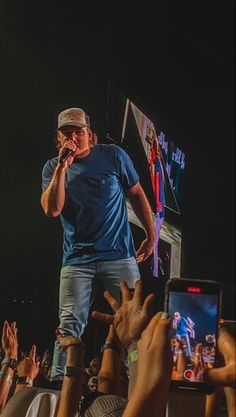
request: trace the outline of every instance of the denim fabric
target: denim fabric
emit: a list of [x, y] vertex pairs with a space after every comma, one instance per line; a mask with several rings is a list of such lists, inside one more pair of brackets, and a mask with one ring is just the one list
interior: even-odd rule
[[[121, 281], [126, 281], [129, 288], [134, 288], [135, 283], [140, 277], [138, 266], [135, 258], [131, 257], [127, 259], [108, 261], [99, 261], [77, 266], [71, 265], [61, 268], [59, 303], [59, 314], [60, 322], [59, 329], [62, 334], [67, 335], [72, 335], [77, 337], [81, 337], [87, 323], [89, 311], [92, 300], [93, 289], [96, 285], [98, 278], [103, 283], [104, 289], [110, 291], [113, 296], [118, 300], [120, 299], [120, 289], [119, 285]], [[61, 349], [57, 341], [55, 343], [51, 379], [54, 380], [63, 379], [64, 369], [66, 359], [66, 355]]]

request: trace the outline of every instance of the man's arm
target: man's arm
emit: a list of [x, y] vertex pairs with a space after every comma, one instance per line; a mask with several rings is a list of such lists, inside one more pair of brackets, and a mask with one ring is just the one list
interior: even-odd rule
[[64, 206], [65, 200], [65, 181], [66, 167], [62, 164], [58, 164], [55, 169], [52, 179], [49, 185], [46, 189], [42, 194], [41, 199], [41, 204], [44, 211], [47, 216], [51, 217], [55, 217], [59, 216]]
[[142, 224], [145, 230], [146, 234], [146, 239], [142, 243], [137, 253], [137, 261], [141, 262], [148, 258], [152, 253], [155, 245], [155, 241], [156, 237], [155, 228], [151, 208], [143, 189], [140, 183], [138, 181], [133, 187], [129, 189], [127, 195], [130, 200], [131, 205], [136, 215]]
[[42, 194], [41, 199], [41, 204], [44, 211], [47, 216], [52, 217], [56, 217], [60, 215], [65, 203], [65, 177], [68, 166], [72, 164], [76, 153], [78, 156], [78, 148], [75, 143], [71, 140], [67, 139], [64, 143], [59, 152], [58, 157], [58, 161], [60, 160], [60, 156], [63, 154], [64, 150], [70, 149], [72, 152], [70, 156], [62, 163], [58, 162], [54, 172], [50, 183], [46, 189]]

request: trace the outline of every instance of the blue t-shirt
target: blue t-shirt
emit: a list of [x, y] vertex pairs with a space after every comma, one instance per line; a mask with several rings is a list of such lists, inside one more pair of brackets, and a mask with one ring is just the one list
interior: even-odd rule
[[[67, 169], [65, 184], [66, 198], [64, 207], [60, 216], [64, 234], [62, 266], [82, 264], [97, 260], [112, 260], [125, 259], [135, 255], [135, 251], [127, 214], [125, 198], [125, 191], [134, 186], [140, 180], [131, 160], [124, 150], [115, 145], [97, 144], [86, 158], [75, 160]], [[51, 181], [58, 159], [54, 158], [45, 163], [42, 173], [42, 189], [45, 190]]]
[[187, 327], [187, 320], [185, 318], [181, 317], [181, 319], [176, 321], [177, 322], [177, 326], [176, 333], [182, 336], [184, 336], [188, 334]]

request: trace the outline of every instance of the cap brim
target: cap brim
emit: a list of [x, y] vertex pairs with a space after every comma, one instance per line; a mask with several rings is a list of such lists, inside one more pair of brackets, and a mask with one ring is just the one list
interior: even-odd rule
[[73, 126], [82, 128], [86, 127], [90, 127], [88, 125], [80, 123], [72, 122], [71, 123], [69, 122], [66, 123], [61, 125], [57, 127], [56, 131], [60, 130], [62, 127], [69, 126]]

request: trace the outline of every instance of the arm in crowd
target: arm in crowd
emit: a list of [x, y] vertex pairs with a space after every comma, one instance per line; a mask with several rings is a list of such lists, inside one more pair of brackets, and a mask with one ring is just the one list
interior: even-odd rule
[[[16, 322], [14, 322], [10, 325], [8, 321], [4, 321], [3, 329], [2, 334], [2, 347], [5, 354], [3, 364], [1, 367], [0, 376], [0, 414], [3, 409], [7, 401], [13, 379], [16, 366], [17, 362], [18, 348], [17, 331]], [[12, 362], [7, 364], [7, 361]]]
[[121, 367], [121, 360], [120, 356], [121, 354], [122, 346], [116, 334], [112, 325], [110, 325], [109, 330], [103, 349], [102, 361], [100, 370], [98, 376], [98, 391], [105, 394], [109, 394], [120, 395], [121, 391], [120, 381]]
[[96, 311], [92, 313], [93, 317], [108, 324], [113, 325], [115, 332], [124, 348], [128, 350], [129, 376], [129, 398], [133, 389], [136, 376], [137, 358], [137, 343], [141, 336], [141, 334], [147, 325], [152, 315], [152, 303], [154, 299], [154, 294], [151, 294], [143, 301], [142, 286], [141, 280], [136, 282], [133, 298], [125, 281], [120, 283], [122, 295], [122, 302], [121, 304], [107, 291], [103, 294], [115, 313], [114, 316]]
[[[2, 338], [2, 346], [5, 355], [2, 363], [0, 375], [0, 412], [2, 411], [11, 395], [22, 390], [23, 389], [32, 387], [35, 379], [39, 371], [39, 363], [36, 359], [36, 346], [33, 345], [28, 356], [23, 358], [17, 365], [18, 357], [18, 343], [16, 322], [14, 322], [10, 325], [6, 320], [3, 325]], [[11, 385], [16, 378], [16, 384]]]
[[[204, 373], [204, 378], [205, 382], [209, 383], [219, 388], [220, 387], [224, 388], [226, 398], [228, 413], [228, 417], [235, 417], [236, 408], [235, 405], [236, 372], [236, 343], [235, 338], [226, 326], [223, 325], [219, 330], [219, 334], [217, 342], [219, 354], [220, 354], [223, 361], [223, 366], [216, 368], [206, 369]], [[206, 414], [206, 417], [215, 417], [214, 409], [217, 405], [217, 396], [215, 393], [215, 403], [214, 401], [214, 397], [208, 399], [208, 414]], [[218, 390], [218, 395], [220, 394], [220, 390]]]
[[194, 363], [193, 374], [193, 380], [201, 380], [202, 378], [203, 372], [204, 372], [206, 367], [205, 362], [203, 358], [203, 347], [202, 343], [198, 343], [196, 346], [195, 351]]
[[184, 372], [187, 368], [187, 358], [185, 353], [184, 350], [182, 342], [180, 340], [176, 340], [177, 349], [176, 354], [176, 369], [177, 379], [179, 380], [183, 380], [184, 378]]
[[155, 417], [163, 417], [168, 399], [172, 368], [172, 358], [169, 340], [168, 336], [171, 323], [171, 319], [165, 313], [159, 312], [152, 319], [145, 330], [144, 330], [138, 343], [138, 362], [137, 377], [134, 389], [126, 409], [122, 417], [152, 417], [155, 409]]
[[19, 392], [21, 390], [25, 388], [29, 388], [33, 386], [33, 383], [39, 372], [40, 362], [36, 360], [36, 347], [37, 346], [33, 345], [29, 353], [29, 355], [24, 358], [20, 361], [18, 366], [17, 369], [17, 376], [15, 392]]

